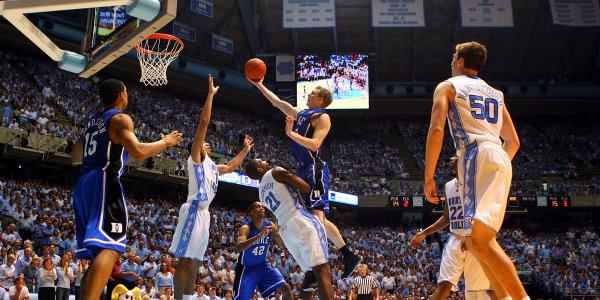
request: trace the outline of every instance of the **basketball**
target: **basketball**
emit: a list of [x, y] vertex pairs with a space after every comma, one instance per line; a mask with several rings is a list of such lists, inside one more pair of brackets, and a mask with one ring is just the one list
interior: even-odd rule
[[245, 63], [244, 71], [245, 75], [250, 79], [256, 81], [260, 80], [265, 77], [266, 71], [266, 65], [261, 59], [255, 58], [251, 58], [253, 59], [248, 60], [246, 64]]

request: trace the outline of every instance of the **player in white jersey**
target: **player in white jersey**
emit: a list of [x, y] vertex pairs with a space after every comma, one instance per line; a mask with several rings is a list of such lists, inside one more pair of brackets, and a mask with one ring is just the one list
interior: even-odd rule
[[452, 63], [452, 77], [438, 85], [434, 93], [431, 121], [427, 141], [424, 192], [429, 202], [438, 203], [434, 174], [443, 140], [445, 121], [447, 117], [459, 158], [458, 169], [458, 179], [461, 186], [461, 197], [464, 202], [466, 241], [467, 248], [478, 259], [500, 299], [509, 296], [515, 299], [529, 299], [520, 281], [513, 263], [496, 241], [496, 236], [503, 222], [512, 175], [511, 161], [520, 146], [519, 139], [504, 101], [503, 93], [491, 87], [483, 80], [477, 77], [487, 58], [487, 48], [476, 42], [457, 44]]
[[[480, 265], [470, 252], [463, 248], [465, 238], [463, 202], [460, 197], [460, 185], [455, 177], [445, 185], [446, 204], [444, 209], [444, 213], [435, 223], [418, 233], [411, 239], [410, 243], [412, 247], [417, 247], [427, 236], [439, 231], [449, 226], [452, 234], [444, 247], [436, 289], [431, 298], [433, 300], [440, 300], [445, 299], [451, 290], [458, 287], [458, 281], [464, 272], [466, 287], [465, 296], [466, 300], [480, 300], [487, 299], [486, 292], [492, 299], [496, 299], [490, 283], [483, 270]], [[457, 174], [457, 167], [458, 157], [454, 156], [450, 162], [450, 168]]]
[[213, 77], [208, 75], [209, 91], [200, 118], [188, 160], [188, 193], [187, 202], [182, 205], [179, 214], [178, 223], [174, 234], [169, 252], [180, 258], [174, 280], [174, 297], [178, 300], [187, 300], [192, 298], [196, 275], [208, 244], [209, 234], [210, 215], [208, 208], [216, 194], [219, 175], [232, 172], [238, 167], [254, 145], [252, 140], [248, 137], [244, 140], [244, 149], [226, 165], [216, 165], [210, 157], [211, 149], [205, 141], [206, 133], [211, 116], [212, 104], [213, 99], [219, 88], [218, 86], [214, 86]]
[[[280, 234], [287, 248], [303, 271], [307, 274], [315, 273], [319, 294], [319, 299], [328, 300], [333, 300], [332, 278], [328, 260], [328, 251], [327, 238], [324, 227], [319, 219], [314, 215], [306, 211], [303, 205], [304, 201], [301, 195], [310, 194], [311, 186], [299, 177], [282, 168], [273, 168], [266, 162], [259, 159], [253, 159], [246, 164], [246, 172], [250, 178], [260, 180], [259, 189], [260, 202], [276, 216], [280, 230]], [[300, 299], [311, 299], [305, 293]]]

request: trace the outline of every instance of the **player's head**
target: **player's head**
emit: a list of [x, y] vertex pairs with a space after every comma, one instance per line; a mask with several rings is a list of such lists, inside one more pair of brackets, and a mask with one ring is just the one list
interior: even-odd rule
[[267, 162], [260, 159], [253, 159], [248, 162], [245, 167], [246, 173], [250, 178], [256, 180], [260, 180], [265, 173], [271, 169], [271, 167]]
[[329, 106], [332, 102], [332, 98], [331, 94], [329, 90], [320, 86], [317, 86], [309, 95], [308, 93], [307, 107], [312, 108], [318, 107], [319, 108], [325, 108]]
[[255, 202], [251, 204], [249, 210], [249, 214], [252, 218], [253, 219], [264, 219], [265, 215], [265, 209], [261, 202]]
[[454, 171], [454, 174], [457, 174], [457, 170], [458, 160], [459, 159], [458, 156], [454, 156], [450, 158], [450, 168], [453, 173]]
[[487, 59], [487, 50], [485, 46], [475, 41], [455, 45], [456, 51], [454, 54], [452, 64], [452, 76], [464, 75], [465, 71], [471, 70], [477, 72], [481, 70], [485, 64]]
[[120, 81], [116, 79], [107, 79], [100, 84], [99, 91], [99, 95], [101, 99], [104, 106], [108, 106], [113, 107], [122, 104], [124, 109], [128, 102], [127, 93], [125, 85]]

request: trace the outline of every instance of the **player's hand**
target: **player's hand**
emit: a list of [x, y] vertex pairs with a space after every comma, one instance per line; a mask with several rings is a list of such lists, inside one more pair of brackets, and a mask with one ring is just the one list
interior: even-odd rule
[[290, 135], [293, 129], [294, 124], [294, 120], [292, 116], [290, 115], [289, 114], [286, 118], [285, 123], [285, 129], [286, 135]]
[[253, 147], [254, 146], [254, 142], [252, 138], [248, 136], [246, 136], [244, 140], [244, 149], [246, 152], [250, 152], [250, 151]]
[[161, 139], [166, 142], [167, 146], [171, 146], [180, 145], [180, 144], [182, 141], [182, 134], [177, 131], [174, 131], [172, 132], [165, 136], [166, 135], [161, 134]]
[[209, 94], [211, 95], [215, 95], [219, 89], [221, 87], [217, 86], [214, 86], [214, 81], [213, 76], [209, 74], [208, 78]]
[[261, 238], [267, 236], [270, 232], [271, 234], [272, 228], [269, 224], [269, 226], [264, 226], [262, 230], [259, 235]]
[[261, 85], [262, 85], [264, 78], [264, 77], [259, 80], [253, 80], [246, 76], [247, 80], [251, 82], [252, 84], [256, 86]]
[[414, 248], [415, 248], [419, 247], [421, 243], [424, 239], [426, 236], [427, 235], [423, 232], [425, 231], [419, 231], [410, 241], [410, 246]]
[[439, 203], [439, 199], [438, 194], [436, 190], [436, 184], [434, 179], [432, 178], [426, 178], [425, 181], [424, 193], [427, 199], [430, 203], [437, 204]]

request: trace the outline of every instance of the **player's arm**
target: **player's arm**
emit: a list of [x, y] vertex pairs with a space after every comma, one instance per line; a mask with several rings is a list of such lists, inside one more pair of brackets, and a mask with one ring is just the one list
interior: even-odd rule
[[280, 168], [275, 168], [272, 172], [273, 177], [277, 182], [290, 185], [293, 188], [299, 190], [302, 195], [308, 195], [311, 190], [309, 184], [299, 177], [284, 169]]
[[248, 78], [249, 81], [258, 88], [261, 92], [269, 101], [273, 106], [279, 109], [286, 115], [291, 115], [295, 120], [300, 109], [293, 107], [289, 102], [283, 101], [276, 95], [263, 85], [264, 78], [258, 81], [254, 81]]
[[241, 252], [246, 250], [249, 248], [257, 241], [261, 238], [267, 235], [271, 232], [271, 226], [263, 226], [261, 233], [249, 239], [247, 238], [250, 233], [250, 228], [248, 225], [244, 225], [239, 228], [238, 235], [236, 238], [235, 245], [236, 251]]
[[510, 158], [512, 160], [516, 154], [520, 146], [519, 138], [513, 123], [510, 115], [505, 104], [503, 107], [503, 122], [501, 130], [500, 135], [504, 141], [503, 148], [506, 151]]
[[328, 114], [321, 114], [314, 119], [315, 123], [314, 125], [315, 129], [312, 138], [305, 137], [293, 131], [294, 120], [290, 115], [286, 119], [286, 125], [285, 130], [287, 135], [293, 140], [304, 147], [314, 152], [318, 150], [326, 137], [331, 127], [331, 122], [330, 118]]
[[239, 165], [240, 165], [251, 150], [254, 145], [253, 139], [247, 136], [244, 140], [244, 147], [235, 158], [234, 158], [225, 165], [218, 165], [218, 171], [220, 175], [230, 173], [237, 169]]
[[446, 81], [439, 84], [436, 88], [433, 98], [433, 104], [430, 125], [427, 138], [425, 164], [425, 188], [424, 192], [429, 202], [436, 204], [440, 201], [439, 200], [436, 189], [436, 184], [434, 179], [434, 175], [437, 163], [443, 142], [444, 131], [446, 116], [448, 111], [449, 103], [455, 96], [455, 90], [451, 83]]
[[72, 165], [81, 165], [83, 162], [83, 145], [84, 137], [80, 136], [76, 143], [74, 145], [71, 154], [71, 161]]
[[140, 160], [154, 155], [169, 146], [179, 145], [182, 139], [181, 133], [174, 131], [167, 135], [162, 137], [161, 140], [150, 143], [140, 143], [134, 133], [133, 124], [131, 117], [125, 114], [116, 114], [111, 119], [109, 125], [109, 135], [112, 140], [122, 145], [134, 159]]
[[217, 92], [220, 86], [214, 86], [213, 78], [211, 74], [208, 77], [208, 87], [209, 89], [204, 106], [202, 110], [197, 129], [196, 130], [190, 154], [192, 159], [195, 164], [201, 164], [206, 156], [206, 151], [204, 146], [206, 134], [207, 129], [210, 122], [212, 109], [212, 104], [214, 96]]
[[414, 248], [419, 246], [420, 244], [427, 236], [439, 231], [449, 226], [450, 222], [449, 218], [448, 205], [446, 204], [444, 208], [444, 214], [430, 226], [419, 232], [412, 238], [410, 242], [410, 246]]
[[283, 240], [281, 236], [277, 225], [272, 222], [271, 223], [272, 237], [280, 246], [285, 247], [284, 241]]

